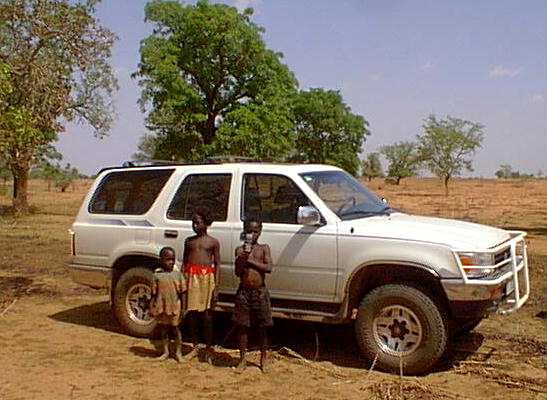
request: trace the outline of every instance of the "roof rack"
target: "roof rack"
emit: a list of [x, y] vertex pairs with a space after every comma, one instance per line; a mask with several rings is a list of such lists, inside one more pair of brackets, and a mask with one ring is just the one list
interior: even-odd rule
[[177, 166], [200, 165], [211, 164], [234, 163], [259, 163], [264, 161], [248, 157], [232, 156], [212, 156], [214, 157], [209, 157], [199, 162], [180, 162], [169, 160], [154, 159], [138, 161], [132, 161], [128, 160], [123, 162], [121, 166], [115, 166], [105, 167], [99, 170], [98, 175], [106, 170], [126, 168], [135, 168], [165, 166]]
[[222, 163], [238, 163], [251, 162], [258, 163], [263, 162], [262, 160], [258, 160], [250, 157], [234, 156], [228, 155], [224, 155], [222, 156], [215, 156], [209, 157], [204, 160], [204, 163], [209, 163], [213, 164]]

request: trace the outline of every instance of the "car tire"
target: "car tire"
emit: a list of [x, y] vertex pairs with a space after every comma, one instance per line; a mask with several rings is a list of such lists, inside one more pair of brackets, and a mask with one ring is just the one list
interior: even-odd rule
[[413, 375], [426, 373], [435, 365], [447, 348], [448, 338], [447, 324], [442, 308], [431, 298], [422, 291], [410, 286], [401, 284], [389, 284], [374, 289], [364, 297], [359, 307], [355, 327], [356, 335], [358, 344], [363, 354], [376, 368], [387, 371], [399, 371], [401, 367], [404, 375]]
[[113, 312], [123, 331], [130, 335], [138, 337], [151, 337], [156, 326], [156, 321], [150, 317], [148, 313], [151, 297], [151, 289], [154, 281], [153, 272], [145, 268], [138, 267], [130, 269], [124, 273], [117, 282], [113, 295]]

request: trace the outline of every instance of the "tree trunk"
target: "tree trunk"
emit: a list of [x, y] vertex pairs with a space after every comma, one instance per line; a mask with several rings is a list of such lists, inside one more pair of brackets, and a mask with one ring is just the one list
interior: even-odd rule
[[396, 180], [396, 185], [399, 185], [400, 183], [401, 178], [399, 177], [397, 177]]
[[205, 145], [209, 145], [214, 141], [216, 133], [216, 128], [215, 123], [217, 114], [213, 113], [209, 113], [208, 116], [205, 127], [205, 131], [203, 136], [203, 140]]
[[28, 177], [30, 168], [28, 164], [22, 166], [18, 165], [12, 168], [13, 180], [13, 199], [12, 203], [14, 208], [17, 212], [27, 212], [29, 207], [27, 195], [28, 189]]
[[445, 196], [448, 196], [449, 192], [448, 186], [448, 182], [450, 178], [450, 176], [445, 176], [443, 179], [445, 191]]

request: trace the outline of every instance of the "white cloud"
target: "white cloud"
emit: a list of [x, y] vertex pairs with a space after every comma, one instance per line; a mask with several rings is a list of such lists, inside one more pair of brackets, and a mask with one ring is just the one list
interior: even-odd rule
[[259, 13], [258, 7], [261, 5], [262, 1], [260, 0], [235, 0], [234, 6], [240, 11], [240, 12], [249, 7], [253, 8], [255, 16], [256, 15], [260, 14]]
[[543, 103], [545, 102], [545, 98], [543, 94], [536, 93], [531, 96], [531, 99], [532, 103]]
[[428, 60], [425, 64], [421, 65], [419, 69], [423, 72], [428, 72], [432, 70], [435, 66], [435, 65], [433, 62], [429, 61]]
[[522, 68], [521, 67], [515, 68], [511, 68], [505, 67], [501, 65], [497, 65], [497, 66], [492, 67], [489, 72], [489, 76], [492, 78], [496, 78], [507, 77], [513, 78], [517, 76], [521, 73]]

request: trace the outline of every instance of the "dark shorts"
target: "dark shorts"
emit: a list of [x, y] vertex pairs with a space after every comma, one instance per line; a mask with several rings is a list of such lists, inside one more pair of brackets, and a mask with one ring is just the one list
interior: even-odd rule
[[253, 326], [268, 327], [273, 325], [269, 293], [266, 287], [264, 287], [253, 289], [240, 287], [236, 294], [233, 318], [233, 322], [238, 325], [249, 327], [253, 324]]

